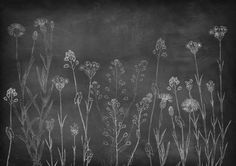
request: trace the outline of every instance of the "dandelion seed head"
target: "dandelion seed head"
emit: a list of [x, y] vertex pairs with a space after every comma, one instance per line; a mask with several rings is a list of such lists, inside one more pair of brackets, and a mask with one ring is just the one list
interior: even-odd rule
[[47, 132], [51, 132], [53, 130], [54, 126], [54, 124], [55, 120], [53, 118], [49, 120], [46, 120], [46, 129], [49, 131]]
[[183, 110], [189, 113], [196, 111], [200, 108], [199, 102], [196, 100], [192, 98], [187, 98], [189, 99], [185, 99], [182, 103], [181, 106]]
[[213, 92], [215, 87], [215, 83], [211, 80], [207, 82], [206, 85], [209, 92], [212, 93]]
[[211, 30], [210, 28], [209, 34], [214, 36], [214, 37], [220, 41], [223, 39], [227, 31], [227, 27], [225, 26], [217, 26], [213, 27]]
[[200, 42], [189, 41], [186, 45], [186, 48], [190, 50], [191, 53], [195, 55], [199, 50], [202, 46]]
[[10, 36], [17, 37], [22, 37], [20, 36], [24, 35], [25, 31], [25, 27], [20, 24], [16, 23], [14, 23], [9, 26], [8, 27], [8, 32]]
[[63, 78], [63, 77], [56, 75], [58, 76], [55, 76], [52, 80], [53, 83], [58, 91], [62, 91], [62, 89], [66, 86], [64, 85], [68, 84], [69, 80], [67, 78]]
[[73, 137], [74, 136], [78, 135], [79, 131], [79, 127], [77, 123], [72, 123], [74, 124], [70, 126], [70, 130]]

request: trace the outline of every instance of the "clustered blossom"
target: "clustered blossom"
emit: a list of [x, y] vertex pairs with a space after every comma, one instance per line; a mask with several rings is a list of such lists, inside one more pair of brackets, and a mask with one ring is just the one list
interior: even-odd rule
[[12, 104], [18, 102], [18, 99], [16, 98], [17, 94], [16, 90], [12, 88], [9, 88], [6, 93], [6, 95], [3, 99], [8, 102], [10, 103], [8, 104]]
[[74, 125], [70, 126], [70, 130], [73, 137], [74, 136], [78, 135], [79, 131], [79, 127], [78, 124], [74, 123], [72, 124]]
[[191, 79], [188, 80], [190, 81], [185, 81], [186, 87], [187, 90], [190, 91], [192, 90], [193, 86], [193, 80]]
[[153, 54], [158, 55], [159, 57], [159, 55], [163, 57], [166, 57], [167, 56], [166, 52], [161, 52], [164, 50], [166, 50], [165, 40], [164, 40], [161, 38], [159, 38], [156, 43], [155, 48], [153, 51]]
[[138, 65], [137, 63], [135, 66], [135, 71], [138, 72], [142, 72], [146, 70], [148, 63], [149, 62], [145, 60], [141, 60]]
[[222, 40], [227, 31], [227, 27], [225, 26], [214, 26], [211, 30], [210, 28], [209, 34], [212, 35], [220, 41]]
[[22, 37], [20, 36], [24, 35], [25, 31], [25, 27], [20, 24], [16, 23], [14, 23], [9, 26], [8, 27], [8, 31], [9, 35], [17, 38], [18, 37]]
[[214, 91], [215, 83], [211, 80], [207, 82], [206, 85], [209, 92], [212, 93]]
[[162, 93], [158, 95], [158, 98], [161, 99], [160, 106], [161, 109], [164, 109], [166, 106], [167, 102], [172, 102], [173, 100], [173, 98], [170, 94], [166, 93]]
[[[114, 67], [119, 69], [120, 74], [124, 74], [125, 72], [124, 66], [123, 65], [120, 61], [119, 59], [114, 59], [111, 63]], [[114, 68], [112, 66], [108, 67], [112, 70], [113, 70], [113, 75], [115, 75], [114, 72]]]
[[91, 81], [92, 79], [95, 75], [100, 66], [100, 64], [96, 62], [94, 62], [86, 61], [85, 64], [80, 66], [80, 70], [84, 71], [87, 76], [88, 76]]
[[191, 99], [186, 99], [182, 102], [181, 106], [183, 110], [189, 113], [196, 111], [200, 108], [199, 102], [197, 100], [190, 98]]
[[168, 85], [167, 90], [169, 90], [170, 91], [173, 87], [174, 89], [177, 88], [177, 90], [182, 90], [182, 87], [177, 85], [181, 84], [180, 83], [179, 79], [176, 77], [172, 76], [169, 80], [169, 87]]
[[112, 106], [113, 110], [115, 107], [115, 109], [120, 107], [120, 104], [118, 100], [116, 99], [110, 99], [112, 100], [108, 102], [108, 105]]
[[202, 46], [200, 42], [189, 41], [186, 45], [186, 48], [189, 49], [192, 54], [196, 55], [196, 54], [198, 51]]
[[143, 96], [143, 99], [138, 103], [136, 105], [138, 111], [144, 111], [148, 109], [149, 105], [152, 101], [152, 97], [153, 97], [152, 93], [148, 93], [144, 98]]
[[52, 81], [58, 91], [63, 91], [61, 90], [65, 87], [66, 83], [67, 85], [69, 81], [67, 81], [69, 80], [60, 76], [55, 76]]
[[37, 27], [39, 27], [41, 31], [45, 33], [47, 31], [46, 24], [48, 24], [48, 20], [45, 18], [37, 18], [34, 22], [34, 26]]
[[97, 81], [93, 81], [91, 85], [91, 90], [93, 91], [91, 91], [93, 95], [99, 99], [99, 101], [102, 97], [102, 95], [100, 91], [101, 86]]
[[54, 124], [55, 120], [53, 118], [49, 120], [46, 120], [46, 129], [49, 131], [47, 132], [51, 132], [53, 130], [54, 126]]
[[65, 68], [69, 68], [71, 64], [71, 66], [72, 69], [79, 64], [79, 61], [76, 59], [75, 54], [72, 50], [68, 50], [65, 54], [64, 60], [65, 62], [69, 62], [70, 64], [69, 66], [69, 64], [65, 64], [64, 67]]

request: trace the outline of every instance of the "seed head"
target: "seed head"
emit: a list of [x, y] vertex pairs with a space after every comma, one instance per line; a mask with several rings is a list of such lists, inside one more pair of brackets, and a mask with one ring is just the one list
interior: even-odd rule
[[57, 76], [54, 77], [52, 81], [58, 91], [60, 91], [64, 88], [67, 83], [68, 85], [69, 80], [68, 82], [68, 79], [62, 77], [57, 75]]
[[186, 44], [186, 48], [189, 49], [192, 54], [196, 55], [196, 54], [201, 47], [202, 47], [201, 43], [192, 41], [190, 41]]
[[70, 130], [73, 137], [74, 136], [78, 135], [79, 131], [79, 127], [78, 124], [74, 123], [72, 124], [74, 125], [70, 126]]
[[225, 35], [227, 31], [227, 27], [225, 26], [217, 26], [213, 27], [211, 30], [210, 28], [209, 34], [214, 36], [214, 37], [220, 41], [224, 38], [224, 34]]
[[8, 27], [8, 32], [10, 36], [17, 37], [22, 37], [20, 36], [24, 35], [25, 31], [25, 27], [20, 24], [16, 23], [14, 23], [9, 26]]
[[54, 126], [54, 124], [55, 120], [53, 118], [49, 120], [46, 120], [46, 129], [49, 131], [47, 132], [51, 132], [53, 130]]
[[182, 103], [181, 106], [183, 110], [189, 113], [196, 111], [200, 108], [199, 102], [197, 100], [190, 98], [189, 99], [185, 99]]
[[207, 82], [206, 85], [209, 92], [212, 93], [214, 91], [215, 83], [211, 80]]

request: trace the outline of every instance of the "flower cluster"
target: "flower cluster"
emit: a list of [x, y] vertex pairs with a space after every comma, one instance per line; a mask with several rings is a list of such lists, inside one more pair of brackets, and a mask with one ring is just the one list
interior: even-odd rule
[[51, 132], [53, 130], [54, 126], [54, 124], [55, 120], [53, 118], [49, 120], [46, 120], [46, 129], [49, 131], [47, 132]]
[[211, 30], [210, 28], [209, 34], [212, 35], [220, 41], [222, 40], [227, 31], [227, 27], [223, 26], [217, 26], [213, 27]]
[[34, 26], [37, 27], [39, 27], [42, 33], [43, 31], [45, 33], [47, 31], [46, 24], [48, 24], [48, 20], [45, 18], [37, 18], [34, 22]]
[[64, 68], [68, 68], [71, 67], [72, 69], [79, 64], [79, 61], [76, 59], [75, 54], [73, 51], [69, 50], [65, 53], [64, 61], [67, 62], [71, 63], [69, 64], [71, 65], [67, 64], [66, 65], [65, 63]]
[[74, 136], [78, 135], [79, 131], [79, 127], [78, 124], [74, 123], [72, 124], [74, 125], [70, 126], [70, 130], [73, 137]]
[[188, 98], [190, 99], [186, 99], [182, 102], [181, 106], [183, 110], [189, 113], [196, 111], [200, 108], [199, 102], [196, 100], [192, 98]]
[[160, 106], [161, 109], [164, 109], [166, 106], [167, 102], [172, 102], [173, 100], [173, 98], [170, 94], [166, 93], [162, 93], [158, 95], [158, 98], [161, 99]]
[[52, 81], [58, 91], [62, 91], [62, 90], [69, 81], [68, 80], [68, 79], [62, 77], [57, 75], [57, 76], [54, 77]]
[[[119, 69], [120, 74], [124, 74], [125, 72], [124, 66], [123, 65], [120, 61], [119, 59], [114, 59], [111, 63], [111, 65], [115, 66], [114, 67]], [[108, 67], [112, 70], [113, 70], [113, 75], [115, 75], [115, 73], [113, 69], [114, 69], [112, 66]]]
[[215, 83], [211, 80], [207, 82], [206, 85], [209, 92], [212, 93], [214, 91]]
[[91, 93], [96, 97], [97, 97], [97, 98], [99, 101], [102, 97], [102, 95], [100, 91], [101, 86], [97, 81], [93, 81], [91, 85], [91, 91], [92, 89]]
[[20, 36], [24, 35], [25, 31], [25, 27], [20, 24], [16, 23], [14, 23], [9, 26], [8, 27], [8, 31], [9, 35], [17, 38], [18, 37], [22, 37]]
[[80, 70], [84, 71], [87, 76], [88, 76], [91, 81], [92, 79], [95, 75], [100, 66], [99, 63], [95, 62], [86, 61], [85, 64], [80, 66]]
[[135, 72], [133, 75], [132, 73], [131, 82], [134, 83], [139, 80], [141, 82], [143, 81], [144, 77], [144, 73], [141, 72], [144, 72], [147, 68], [148, 62], [145, 60], [141, 60], [139, 63], [134, 66], [135, 68]]
[[17, 94], [16, 90], [12, 88], [9, 88], [6, 93], [6, 95], [3, 99], [8, 102], [10, 103], [8, 104], [12, 104], [18, 102], [18, 99], [16, 98]]
[[115, 110], [115, 109], [120, 107], [120, 104], [118, 100], [116, 99], [110, 99], [112, 100], [108, 102], [108, 105], [112, 106], [113, 109]]
[[180, 82], [177, 77], [173, 77], [173, 75], [169, 80], [169, 87], [168, 85], [167, 90], [169, 90], [169, 92], [172, 88], [176, 89], [176, 87], [178, 91], [183, 89], [182, 88], [181, 86], [177, 86], [181, 83]]
[[193, 86], [193, 80], [191, 79], [187, 80], [189, 81], [185, 81], [186, 87], [187, 90], [190, 91], [192, 90]]
[[201, 47], [202, 47], [201, 43], [192, 41], [190, 41], [186, 44], [186, 48], [189, 49], [192, 54], [196, 55], [196, 54]]
[[143, 99], [138, 103], [136, 105], [138, 111], [144, 111], [148, 109], [149, 105], [152, 101], [152, 97], [153, 97], [152, 93], [148, 93], [144, 98], [143, 96]]
[[156, 43], [155, 48], [153, 51], [153, 55], [154, 54], [158, 56], [166, 57], [167, 56], [166, 52], [161, 52], [164, 50], [166, 50], [165, 40], [164, 40], [161, 38], [159, 38]]

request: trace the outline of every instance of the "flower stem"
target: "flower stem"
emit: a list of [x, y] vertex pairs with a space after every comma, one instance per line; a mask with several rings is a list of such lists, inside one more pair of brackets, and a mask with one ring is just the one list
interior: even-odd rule
[[9, 164], [10, 155], [11, 151], [12, 143], [12, 138], [9, 138], [10, 140], [9, 146], [7, 159], [6, 166], [10, 165]]

